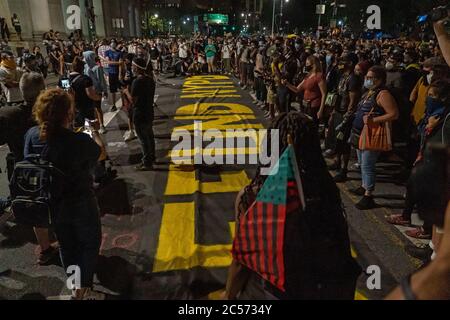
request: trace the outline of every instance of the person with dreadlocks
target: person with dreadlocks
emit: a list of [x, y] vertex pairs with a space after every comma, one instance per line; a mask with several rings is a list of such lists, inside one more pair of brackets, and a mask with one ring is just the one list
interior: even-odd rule
[[[290, 143], [294, 147], [297, 166], [296, 170], [301, 175], [305, 204], [304, 210], [287, 215], [285, 226], [283, 254], [285, 258], [285, 291], [280, 290], [263, 278], [257, 273], [244, 266], [234, 258], [229, 270], [228, 279], [224, 298], [231, 299], [353, 299], [357, 278], [362, 270], [351, 256], [350, 243], [345, 216], [339, 191], [329, 172], [321, 151], [317, 126], [312, 118], [300, 112], [281, 113], [274, 121], [272, 128], [279, 130], [279, 141], [280, 153], [287, 149]], [[253, 181], [238, 194], [235, 206], [237, 226], [254, 202], [267, 177], [259, 174], [261, 167]], [[288, 196], [286, 207], [291, 204]]]
[[155, 159], [155, 141], [153, 129], [154, 113], [154, 100], [156, 85], [153, 75], [153, 70], [150, 58], [147, 61], [139, 57], [133, 58], [132, 67], [133, 73], [136, 77], [131, 86], [131, 92], [130, 90], [133, 113], [133, 122], [135, 126], [136, 133], [140, 141], [142, 147], [143, 153], [142, 163], [136, 167], [136, 170], [141, 171], [151, 170]]

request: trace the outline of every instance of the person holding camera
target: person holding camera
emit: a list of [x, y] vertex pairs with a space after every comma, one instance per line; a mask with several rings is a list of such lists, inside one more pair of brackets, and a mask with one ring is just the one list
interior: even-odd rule
[[442, 14], [438, 16], [443, 18], [439, 19], [433, 23], [433, 27], [440, 47], [444, 58], [448, 65], [450, 66], [450, 37], [446, 30], [445, 23], [448, 19], [448, 7], [446, 16], [443, 10], [441, 10]]
[[312, 117], [315, 121], [318, 124], [323, 115], [327, 91], [327, 85], [322, 71], [322, 67], [320, 61], [317, 57], [311, 55], [306, 59], [305, 70], [307, 75], [300, 85], [296, 87], [284, 79], [280, 82], [290, 90], [296, 93], [304, 92], [304, 100], [302, 104], [306, 114]]
[[[60, 197], [51, 201], [51, 219], [60, 247], [62, 264], [66, 271], [69, 266], [79, 266], [81, 273], [81, 288], [74, 289], [72, 299], [80, 300], [104, 299], [104, 295], [93, 291], [93, 280], [101, 242], [101, 227], [99, 211], [96, 198], [93, 189], [93, 179], [92, 172], [101, 154], [101, 147], [85, 133], [76, 133], [70, 129], [75, 115], [74, 101], [70, 94], [60, 89], [51, 89], [41, 93], [37, 99], [33, 109], [33, 113], [37, 126], [30, 129], [26, 135], [24, 153], [26, 157], [33, 155], [40, 155], [42, 159], [50, 162], [64, 174], [64, 183], [60, 187]], [[99, 136], [98, 131], [93, 131], [94, 138]]]
[[96, 118], [94, 103], [96, 101], [101, 101], [102, 97], [96, 90], [93, 80], [88, 76], [84, 74], [85, 68], [85, 64], [80, 57], [75, 57], [72, 63], [72, 71], [69, 75], [68, 81], [69, 87], [62, 82], [66, 79], [60, 79], [59, 87], [68, 90], [70, 94], [73, 94], [74, 98], [76, 114], [74, 124], [74, 128], [79, 128], [84, 127], [86, 119], [94, 121]]

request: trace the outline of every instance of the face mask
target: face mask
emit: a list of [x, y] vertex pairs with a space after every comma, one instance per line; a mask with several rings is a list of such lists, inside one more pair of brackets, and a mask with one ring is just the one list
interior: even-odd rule
[[366, 79], [364, 83], [364, 87], [370, 90], [374, 88], [375, 84], [374, 86], [374, 83], [372, 79]]
[[308, 73], [312, 71], [312, 65], [308, 65], [310, 66], [305, 66], [304, 70], [306, 70], [304, 71]]
[[387, 62], [385, 66], [386, 70], [390, 71], [394, 69], [394, 64], [391, 62]]
[[296, 43], [295, 45], [295, 49], [298, 50], [301, 48], [301, 45]]
[[433, 77], [433, 72], [431, 72], [427, 74], [427, 80], [428, 84], [431, 84]]
[[440, 110], [438, 109], [444, 109], [442, 102], [439, 100], [430, 96], [429, 95], [426, 99], [426, 101], [427, 113], [432, 114], [434, 114]]

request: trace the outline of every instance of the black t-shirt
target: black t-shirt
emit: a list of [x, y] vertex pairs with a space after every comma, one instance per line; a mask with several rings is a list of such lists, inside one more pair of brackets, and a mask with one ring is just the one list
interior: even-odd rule
[[150, 58], [153, 60], [159, 59], [158, 58], [160, 54], [157, 48], [155, 47], [151, 47], [149, 51], [150, 53]]
[[133, 82], [131, 88], [131, 95], [134, 100], [133, 108], [134, 112], [134, 123], [152, 122], [154, 118], [154, 99], [156, 86], [155, 81], [151, 78], [147, 76], [138, 76]]
[[10, 152], [14, 154], [16, 161], [20, 161], [23, 159], [24, 139], [26, 132], [33, 126], [32, 113], [32, 107], [25, 104], [22, 105], [0, 108], [0, 145], [7, 144], [10, 150]]
[[75, 94], [75, 106], [78, 111], [84, 111], [89, 110], [93, 108], [93, 100], [89, 98], [85, 90], [93, 86], [93, 82], [91, 78], [85, 75], [81, 75], [77, 73], [72, 73], [69, 77], [69, 81], [73, 90]]
[[340, 104], [337, 111], [344, 112], [348, 111], [348, 106], [350, 102], [350, 98], [349, 93], [352, 92], [361, 93], [363, 85], [363, 78], [353, 73], [352, 73], [348, 75], [342, 75], [341, 79], [338, 86], [338, 92], [341, 99]]

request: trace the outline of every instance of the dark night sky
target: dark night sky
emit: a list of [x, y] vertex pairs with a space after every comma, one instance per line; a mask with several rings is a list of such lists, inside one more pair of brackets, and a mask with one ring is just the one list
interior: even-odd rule
[[[416, 17], [421, 13], [425, 13], [433, 7], [439, 4], [447, 4], [449, 0], [339, 0], [339, 3], [344, 3], [348, 5], [347, 9], [341, 10], [340, 15], [348, 16], [350, 22], [359, 24], [360, 10], [365, 9], [371, 4], [379, 5], [381, 9], [382, 19], [382, 27], [388, 29], [394, 24], [399, 22], [414, 23]], [[304, 28], [317, 26], [317, 16], [315, 13], [315, 6], [319, 4], [319, 0], [290, 0], [288, 4], [284, 6], [287, 8], [285, 18], [302, 29]], [[264, 15], [266, 25], [270, 25], [271, 21], [273, 0], [265, 0]], [[327, 14], [331, 12], [331, 7], [327, 5]], [[276, 0], [278, 9], [280, 0]], [[327, 0], [323, 2], [334, 2]]]

